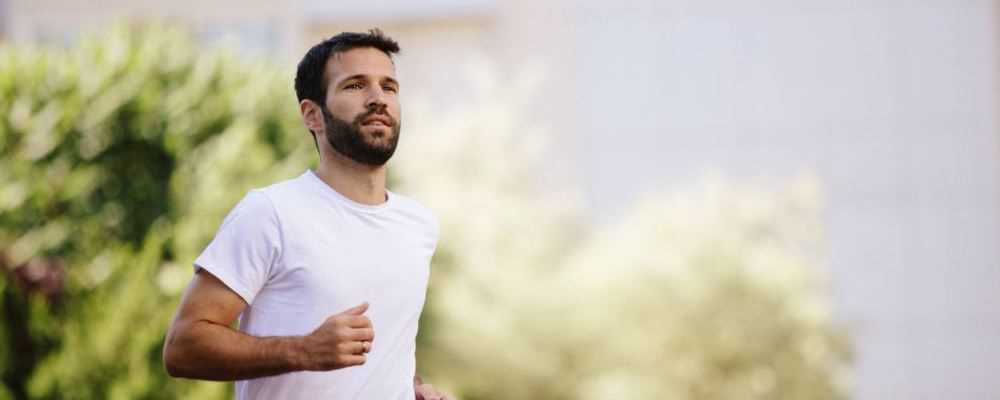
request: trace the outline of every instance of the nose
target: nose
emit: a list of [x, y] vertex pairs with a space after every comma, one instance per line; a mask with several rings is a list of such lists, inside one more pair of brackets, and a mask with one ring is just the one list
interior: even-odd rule
[[365, 103], [366, 108], [371, 109], [384, 109], [387, 105], [385, 101], [385, 94], [383, 90], [377, 85], [373, 85], [374, 87], [368, 91], [368, 96]]

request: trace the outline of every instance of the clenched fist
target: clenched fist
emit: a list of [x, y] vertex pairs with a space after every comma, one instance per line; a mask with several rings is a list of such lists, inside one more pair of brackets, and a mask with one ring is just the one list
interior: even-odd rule
[[374, 331], [370, 320], [364, 314], [368, 308], [368, 302], [359, 305], [327, 318], [321, 325], [310, 334], [304, 337], [301, 342], [304, 355], [304, 361], [303, 370], [320, 371], [325, 371], [349, 367], [364, 364], [374, 338]]

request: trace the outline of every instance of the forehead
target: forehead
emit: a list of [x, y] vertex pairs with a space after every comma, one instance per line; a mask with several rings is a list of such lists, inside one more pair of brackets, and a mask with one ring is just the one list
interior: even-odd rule
[[395, 65], [388, 55], [375, 48], [366, 47], [353, 49], [342, 52], [336, 53], [327, 60], [325, 71], [330, 83], [335, 83], [341, 79], [357, 75], [371, 76], [376, 78], [387, 77], [395, 78]]

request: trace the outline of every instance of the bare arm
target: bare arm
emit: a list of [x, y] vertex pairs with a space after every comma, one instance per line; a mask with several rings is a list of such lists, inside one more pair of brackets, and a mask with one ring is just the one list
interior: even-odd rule
[[370, 347], [364, 342], [371, 342], [374, 336], [370, 321], [363, 314], [367, 308], [366, 303], [329, 318], [311, 334], [305, 336], [285, 337], [253, 337], [231, 327], [247, 305], [242, 298], [214, 276], [199, 269], [183, 297], [176, 316], [167, 334], [163, 357], [168, 374], [175, 377], [227, 381], [249, 379], [302, 370], [331, 370], [363, 364]]

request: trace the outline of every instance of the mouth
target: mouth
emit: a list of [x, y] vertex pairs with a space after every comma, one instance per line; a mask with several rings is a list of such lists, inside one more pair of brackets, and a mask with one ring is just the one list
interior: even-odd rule
[[362, 126], [385, 127], [390, 127], [393, 125], [392, 121], [389, 117], [385, 116], [378, 115], [374, 115], [369, 117], [362, 120]]

